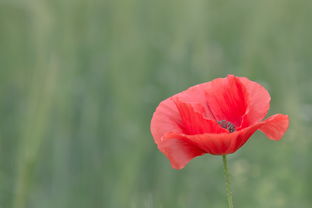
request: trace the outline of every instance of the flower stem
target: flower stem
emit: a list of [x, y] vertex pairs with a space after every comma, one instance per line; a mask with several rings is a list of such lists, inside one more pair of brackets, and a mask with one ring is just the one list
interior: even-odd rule
[[227, 159], [226, 155], [222, 155], [224, 168], [224, 174], [226, 186], [226, 190], [227, 200], [228, 208], [233, 208], [233, 203], [231, 187], [230, 175], [229, 175], [227, 163]]

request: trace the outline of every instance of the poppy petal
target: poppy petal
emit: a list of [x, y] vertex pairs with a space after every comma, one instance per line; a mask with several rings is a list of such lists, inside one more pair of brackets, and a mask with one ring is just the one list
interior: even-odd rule
[[[204, 114], [206, 119], [211, 120], [216, 120], [209, 107], [207, 104], [205, 88], [205, 86], [210, 83], [208, 82], [200, 84], [191, 87], [186, 90], [179, 93], [173, 96], [172, 99], [177, 99], [184, 103], [188, 103], [193, 105], [192, 106], [196, 108], [196, 111], [200, 111], [199, 112]], [[197, 108], [200, 107], [200, 109]]]
[[270, 139], [275, 140], [279, 140], [281, 139], [288, 128], [289, 124], [289, 119], [287, 115], [279, 114], [275, 114], [277, 115], [274, 115], [265, 120], [259, 129], [261, 131]]
[[158, 145], [159, 150], [166, 155], [170, 162], [173, 168], [178, 169], [182, 168], [193, 158], [201, 155], [207, 153], [215, 155], [221, 155], [234, 153], [236, 151], [247, 142], [250, 137], [258, 128], [261, 123], [253, 126], [233, 133], [211, 134], [187, 135], [179, 133], [169, 133], [164, 136], [162, 140]]
[[241, 127], [242, 128], [252, 125], [261, 120], [265, 117], [270, 107], [270, 102], [271, 98], [268, 92], [263, 86], [244, 77], [239, 77], [240, 82], [243, 84], [247, 92], [247, 107], [245, 115], [243, 117]]
[[206, 97], [209, 108], [212, 113], [217, 121], [224, 120], [228, 121], [238, 127], [241, 125], [242, 117], [245, 113], [247, 108], [247, 92], [245, 88], [238, 78], [233, 75], [229, 75], [225, 78], [219, 78], [207, 83], [205, 87]]
[[162, 138], [166, 133], [171, 132], [178, 132], [182, 133], [181, 124], [181, 119], [180, 114], [177, 108], [175, 103], [171, 99], [167, 99], [163, 101], [162, 101], [156, 109], [152, 118], [151, 123], [150, 129], [155, 142], [157, 144], [162, 141]]
[[191, 141], [198, 146], [197, 147], [203, 150], [208, 153], [215, 155], [217, 155], [232, 154], [245, 144], [248, 140], [255, 132], [259, 127], [262, 124], [260, 123], [253, 126], [246, 128], [242, 130], [231, 133], [213, 134], [190, 135], [184, 135]]
[[158, 147], [161, 152], [168, 158], [171, 164], [174, 169], [181, 169], [192, 159], [205, 153], [204, 151], [200, 149], [189, 140], [185, 137], [179, 134], [173, 133], [175, 134], [167, 134], [161, 143], [158, 144]]
[[203, 108], [200, 107], [202, 106], [197, 106], [197, 109], [199, 109], [201, 113], [195, 111], [194, 107], [190, 104], [181, 102], [177, 97], [174, 101], [177, 107], [181, 117], [182, 123], [182, 127], [184, 134], [192, 135], [196, 134], [213, 133], [227, 133], [227, 130], [221, 127], [216, 121], [212, 120], [208, 120], [203, 117]]

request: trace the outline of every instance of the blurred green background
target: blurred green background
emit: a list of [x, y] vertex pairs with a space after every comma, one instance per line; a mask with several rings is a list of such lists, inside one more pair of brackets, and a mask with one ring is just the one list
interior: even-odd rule
[[312, 117], [312, 2], [307, 0], [240, 0], [234, 1], [214, 0], [36, 0], [0, 0], [0, 208], [176, 208], [226, 207], [222, 163], [221, 157], [207, 155], [194, 159], [182, 171], [172, 170], [168, 160], [157, 150], [149, 131], [150, 120], [154, 110], [160, 101], [192, 85], [230, 74], [247, 77], [263, 84], [271, 92], [272, 100], [270, 114], [283, 113], [290, 115], [291, 125], [283, 140], [276, 142], [268, 140], [259, 132], [240, 150], [229, 157], [229, 165], [233, 178], [234, 204], [241, 208], [307, 208], [312, 206], [312, 172], [311, 159], [312, 137], [311, 131]]

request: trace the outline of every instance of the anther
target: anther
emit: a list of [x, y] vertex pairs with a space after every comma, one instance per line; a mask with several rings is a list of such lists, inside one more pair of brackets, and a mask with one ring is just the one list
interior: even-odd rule
[[221, 121], [217, 121], [220, 126], [225, 129], [226, 129], [231, 133], [235, 131], [236, 131], [235, 127], [231, 122], [224, 120], [219, 120]]

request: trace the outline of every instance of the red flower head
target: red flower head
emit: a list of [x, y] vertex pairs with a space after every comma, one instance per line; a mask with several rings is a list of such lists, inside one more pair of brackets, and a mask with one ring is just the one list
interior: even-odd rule
[[274, 115], [263, 121], [262, 120], [266, 115], [269, 109], [270, 103], [270, 95], [263, 86], [244, 77], [237, 77], [229, 75], [225, 78], [219, 78], [212, 81], [194, 86], [161, 102], [154, 113], [151, 123], [151, 132], [155, 142], [161, 152], [165, 154], [170, 161], [173, 168], [178, 169], [182, 168], [193, 158], [207, 153], [215, 155], [223, 155], [233, 153], [245, 144], [255, 131], [260, 130], [270, 139], [275, 140], [280, 140], [287, 129], [289, 124], [288, 116], [281, 114]]

